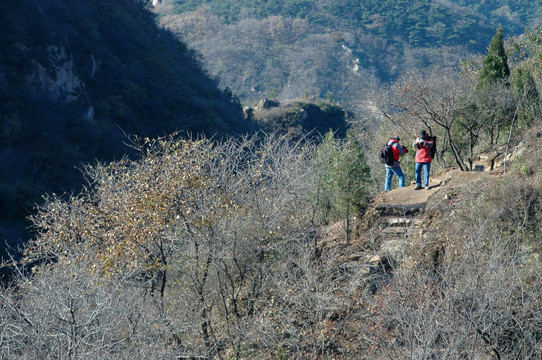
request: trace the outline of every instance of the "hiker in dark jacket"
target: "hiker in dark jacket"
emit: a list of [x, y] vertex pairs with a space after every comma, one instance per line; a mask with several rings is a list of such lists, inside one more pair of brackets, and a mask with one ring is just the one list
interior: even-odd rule
[[424, 174], [423, 183], [423, 187], [428, 190], [429, 188], [429, 179], [430, 167], [432, 160], [431, 153], [431, 149], [434, 145], [431, 137], [427, 135], [425, 130], [420, 130], [420, 136], [413, 142], [413, 146], [416, 150], [415, 163], [415, 170], [416, 186], [414, 190], [422, 189], [422, 182], [421, 173], [423, 168]]
[[388, 144], [392, 149], [394, 160], [393, 165], [385, 165], [386, 169], [385, 191], [390, 191], [392, 179], [394, 174], [398, 177], [399, 184], [399, 188], [403, 188], [405, 179], [404, 174], [400, 166], [400, 156], [401, 156], [408, 152], [407, 148], [399, 144], [400, 138], [396, 136], [389, 140]]

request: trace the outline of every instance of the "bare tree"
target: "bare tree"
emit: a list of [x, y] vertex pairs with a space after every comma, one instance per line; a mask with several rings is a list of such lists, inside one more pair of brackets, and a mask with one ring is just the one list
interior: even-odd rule
[[[297, 263], [296, 257], [307, 255], [284, 248], [282, 244], [297, 242], [315, 252], [308, 191], [314, 147], [306, 142], [291, 143], [288, 138], [271, 136], [264, 138], [229, 139], [224, 141], [163, 139], [152, 141], [144, 140], [140, 147], [143, 157], [137, 161], [124, 160], [111, 164], [88, 167], [89, 188], [81, 194], [67, 199], [52, 198], [41, 208], [34, 220], [40, 234], [26, 251], [28, 259], [49, 259], [59, 264], [50, 268], [52, 275], [66, 264], [77, 263], [88, 275], [102, 277], [106, 283], [118, 283], [120, 292], [131, 286], [145, 299], [145, 306], [137, 310], [157, 321], [151, 326], [166, 339], [172, 339], [163, 350], [182, 356], [210, 358], [232, 353], [237, 355], [251, 344], [261, 342], [265, 335], [259, 323], [262, 309], [270, 306], [270, 288], [275, 271], [283, 262]], [[59, 350], [69, 354], [81, 343], [75, 335], [57, 346]], [[45, 292], [62, 291], [59, 283], [50, 282], [52, 288]], [[80, 284], [75, 286], [82, 293], [93, 290], [92, 283], [86, 289]], [[36, 280], [28, 279], [29, 286], [34, 286]], [[152, 337], [141, 344], [145, 349]]]
[[480, 135], [490, 128], [495, 128], [503, 117], [502, 115], [511, 107], [513, 100], [511, 93], [506, 87], [494, 85], [482, 91], [476, 90], [476, 81], [470, 77], [465, 77], [452, 70], [442, 70], [425, 75], [420, 73], [410, 73], [401, 79], [390, 88], [389, 95], [381, 108], [386, 117], [394, 123], [406, 129], [414, 127], [423, 127], [428, 129], [429, 133], [442, 134], [443, 138], [441, 150], [449, 149], [455, 163], [461, 170], [471, 170], [474, 159], [474, 150], [480, 143]]
[[73, 258], [69, 263], [65, 262], [41, 266], [30, 278], [19, 278], [17, 287], [3, 290], [0, 294], [1, 309], [0, 314], [1, 333], [0, 354], [2, 359], [34, 358], [47, 359], [122, 359], [130, 356], [160, 358], [166, 353], [165, 338], [161, 332], [152, 330], [166, 328], [160, 316], [154, 311], [149, 294], [139, 288], [130, 276], [112, 281], [88, 272], [89, 259], [81, 258]]

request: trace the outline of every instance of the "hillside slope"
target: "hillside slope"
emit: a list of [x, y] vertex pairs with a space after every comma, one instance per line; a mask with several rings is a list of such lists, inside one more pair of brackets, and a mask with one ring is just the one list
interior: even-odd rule
[[229, 92], [219, 91], [216, 82], [208, 77], [186, 47], [167, 32], [157, 27], [151, 13], [143, 9], [140, 2], [129, 0], [114, 1], [98, 0], [25, 0], [21, 1], [1, 1], [0, 6], [0, 114], [1, 125], [0, 142], [0, 240], [24, 237], [24, 220], [35, 202], [40, 202], [44, 193], [62, 193], [80, 187], [82, 182], [79, 168], [84, 164], [121, 158], [130, 152], [126, 136], [157, 137], [176, 131], [222, 136], [247, 132], [253, 128], [242, 116], [240, 104]]
[[508, 1], [382, 1], [356, 1], [306, 0], [272, 1], [251, 0], [234, 2], [221, 0], [195, 1], [162, 0], [155, 10], [160, 15], [160, 24], [175, 33], [200, 54], [206, 70], [226, 85], [246, 103], [253, 103], [265, 96], [272, 97], [277, 96], [280, 100], [308, 95], [324, 98], [331, 97], [351, 109], [370, 93], [374, 84], [391, 81], [413, 69], [426, 69], [430, 67], [457, 67], [459, 60], [484, 52], [497, 27], [502, 24], [506, 36], [516, 36], [538, 24], [542, 6], [524, 0]]
[[[540, 265], [539, 218], [542, 203], [540, 199], [541, 178], [535, 158], [540, 154], [540, 133], [533, 134], [522, 145], [510, 150], [506, 174], [502, 162], [491, 171], [465, 172], [452, 169], [437, 174], [430, 190], [414, 191], [411, 186], [378, 195], [359, 223], [357, 239], [346, 244], [341, 223], [323, 229], [320, 242], [324, 256], [335, 258], [338, 272], [337, 279], [342, 285], [340, 292], [344, 305], [326, 326], [330, 348], [348, 352], [354, 342], [364, 353], [347, 358], [375, 359], [392, 358], [412, 358], [416, 354], [424, 354], [423, 358], [461, 358], [468, 355], [486, 359], [502, 358], [536, 358], [540, 356]], [[527, 147], [533, 154], [527, 157], [523, 151]]]

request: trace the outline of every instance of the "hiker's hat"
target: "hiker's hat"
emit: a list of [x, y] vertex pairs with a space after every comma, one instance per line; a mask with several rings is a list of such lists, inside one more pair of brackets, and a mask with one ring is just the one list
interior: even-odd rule
[[421, 130], [420, 133], [420, 135], [423, 139], [426, 135], [426, 131], [425, 130]]
[[401, 139], [397, 136], [391, 138], [399, 142], [400, 140]]

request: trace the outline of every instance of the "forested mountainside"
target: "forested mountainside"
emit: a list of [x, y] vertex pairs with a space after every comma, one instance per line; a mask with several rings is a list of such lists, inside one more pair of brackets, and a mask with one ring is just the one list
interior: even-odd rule
[[237, 1], [233, 3], [223, 0], [207, 0], [203, 1], [187, 0], [163, 0], [162, 2], [172, 4], [174, 11], [180, 13], [195, 10], [202, 7], [229, 23], [236, 23], [251, 15], [261, 19], [272, 16], [306, 19], [310, 24], [323, 26], [332, 29], [348, 29], [366, 32], [388, 39], [399, 37], [414, 45], [425, 46], [434, 46], [468, 44], [471, 48], [479, 51], [483, 50], [496, 25], [501, 24], [512, 33], [520, 33], [541, 15], [541, 4], [526, 0], [507, 0], [479, 1], [455, 0], [437, 1], [415, 0], [391, 0], [371, 1], [349, 0], [274, 0], [270, 1], [254, 0]]
[[240, 103], [229, 91], [219, 91], [216, 82], [208, 77], [186, 47], [167, 32], [157, 27], [152, 15], [139, 2], [130, 0], [111, 1], [107, 0], [24, 0], [20, 1], [1, 1], [0, 6], [0, 160], [0, 239], [20, 236], [21, 222], [44, 193], [60, 193], [81, 187], [83, 181], [79, 169], [85, 164], [121, 158], [130, 152], [126, 136], [157, 137], [177, 131], [221, 136], [244, 133], [254, 128], [243, 116]]
[[176, 33], [202, 56], [202, 62], [210, 74], [217, 77], [245, 102], [256, 102], [263, 96], [274, 96], [288, 98], [310, 95], [325, 98], [334, 98], [345, 105], [354, 106], [359, 99], [365, 97], [375, 83], [388, 82], [413, 69], [457, 65], [459, 59], [484, 52], [497, 27], [502, 24], [506, 36], [518, 35], [539, 22], [542, 5], [531, 1], [464, 1], [460, 0], [440, 1], [362, 1], [306, 0], [270, 1], [252, 0], [231, 2], [222, 0], [192, 1], [164, 0], [157, 3], [155, 10], [160, 16], [161, 24]]

